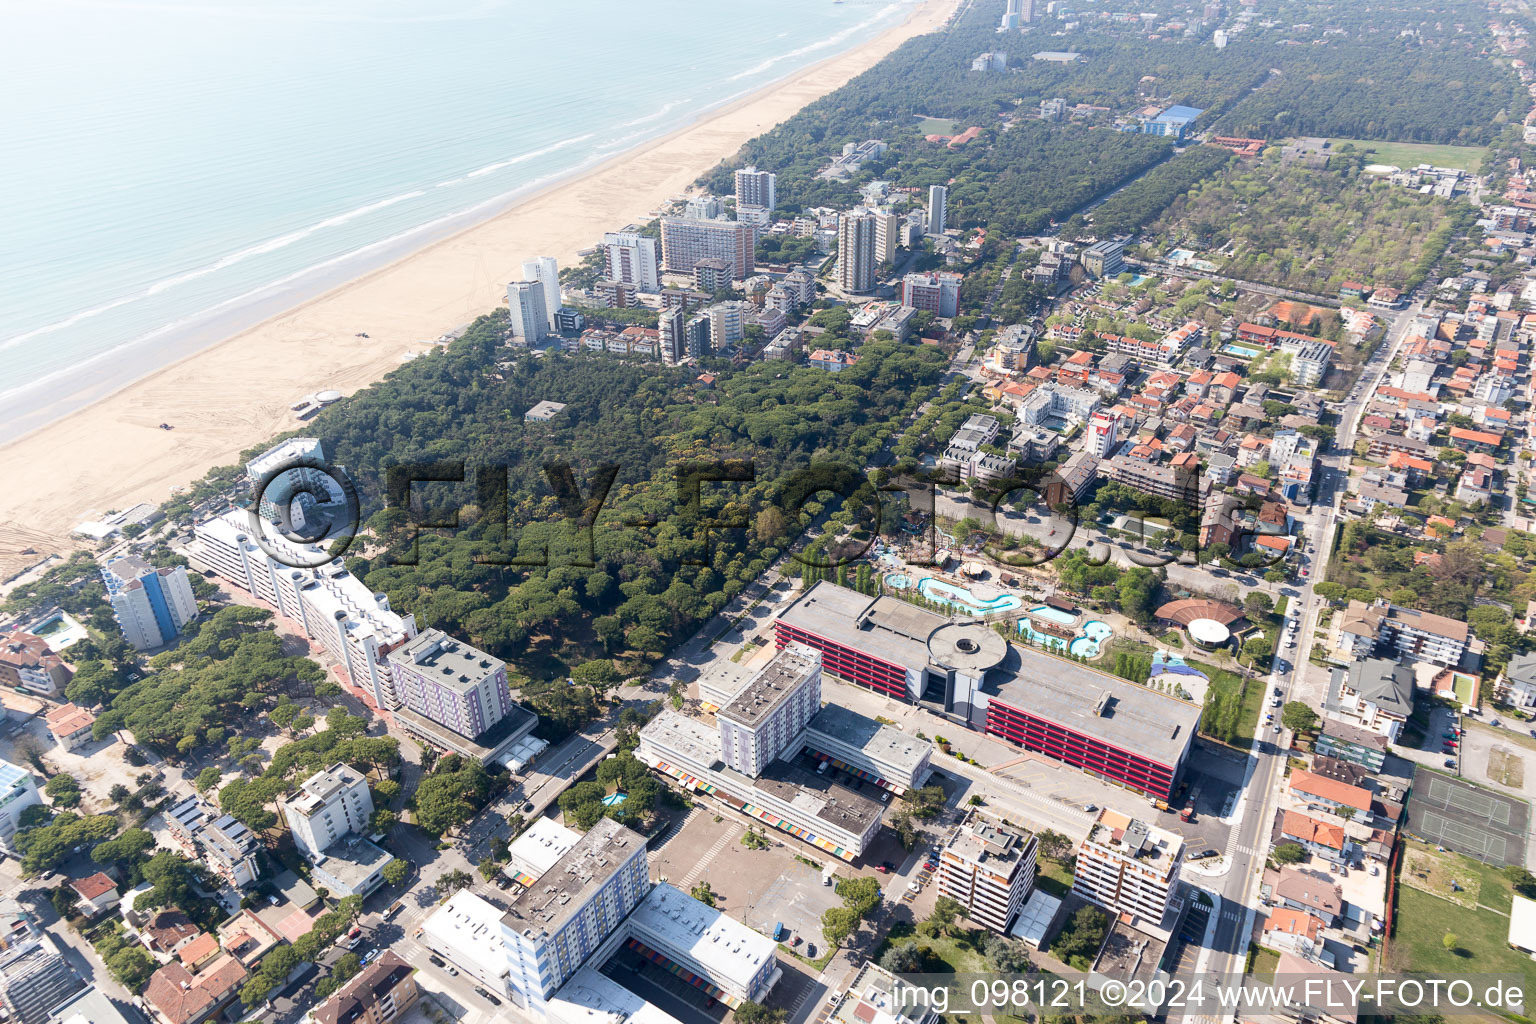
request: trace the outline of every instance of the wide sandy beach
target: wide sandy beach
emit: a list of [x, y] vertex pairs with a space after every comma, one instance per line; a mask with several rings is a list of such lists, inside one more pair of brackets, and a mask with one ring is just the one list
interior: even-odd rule
[[926, 0], [898, 27], [570, 180], [519, 201], [491, 218], [139, 379], [85, 408], [0, 447], [0, 580], [47, 554], [76, 548], [68, 533], [82, 519], [141, 502], [161, 502], [214, 466], [234, 462], [242, 451], [298, 424], [288, 407], [307, 393], [329, 388], [351, 393], [381, 378], [415, 348], [503, 302], [506, 282], [520, 277], [523, 258], [549, 254], [568, 266], [577, 252], [684, 191], [697, 176], [746, 142], [873, 65], [907, 39], [940, 27], [959, 0]]

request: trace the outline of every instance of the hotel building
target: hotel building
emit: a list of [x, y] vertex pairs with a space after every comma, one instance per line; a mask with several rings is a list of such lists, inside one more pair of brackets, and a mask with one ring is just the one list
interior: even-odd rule
[[327, 847], [350, 833], [366, 833], [374, 808], [366, 778], [346, 764], [338, 763], [304, 781], [299, 796], [279, 803], [297, 846], [312, 861], [320, 859]]
[[164, 816], [168, 831], [189, 858], [201, 861], [228, 885], [238, 888], [254, 883], [259, 878], [259, 865], [257, 859], [260, 843], [250, 830], [228, 814], [216, 815], [199, 797], [193, 796], [166, 810]]
[[435, 628], [424, 631], [386, 655], [395, 690], [402, 706], [469, 739], [483, 735], [513, 709], [504, 662]]
[[661, 222], [662, 269], [668, 273], [691, 274], [699, 260], [711, 257], [726, 261], [734, 280], [743, 280], [754, 271], [754, 230], [751, 224], [728, 220], [664, 217]]
[[947, 187], [940, 185], [934, 185], [929, 187], [928, 216], [928, 233], [934, 235], [940, 235], [945, 232], [947, 225]]
[[1353, 659], [1369, 658], [1378, 653], [1391, 653], [1448, 667], [1457, 667], [1469, 643], [1469, 626], [1447, 617], [1377, 601], [1372, 604], [1351, 600], [1340, 620], [1339, 650]]
[[510, 332], [512, 338], [528, 346], [536, 346], [549, 334], [552, 319], [546, 304], [544, 286], [538, 281], [515, 281], [508, 284], [506, 296], [509, 308]]
[[263, 534], [267, 548], [286, 559], [280, 562], [253, 538], [249, 513], [234, 509], [196, 526], [193, 557], [233, 585], [247, 591], [299, 625], [310, 639], [320, 642], [350, 683], [369, 691], [377, 707], [393, 709], [400, 705], [386, 659], [388, 652], [417, 635], [414, 616], [393, 614], [386, 595], [371, 591], [346, 569], [341, 557], [326, 561], [326, 552], [317, 545], [297, 544], [269, 530]]
[[821, 662], [816, 652], [801, 645], [791, 645], [780, 652], [717, 713], [721, 750], [725, 765], [755, 778], [798, 736], [821, 707]]
[[347, 500], [338, 483], [321, 468], [326, 459], [320, 439], [309, 437], [296, 437], [282, 441], [246, 464], [247, 479], [255, 492], [259, 488], [258, 516], [291, 531], [306, 531], [309, 518], [327, 506], [339, 506]]
[[983, 623], [955, 621], [891, 597], [874, 598], [821, 581], [783, 612], [774, 624], [777, 644], [803, 643], [822, 652], [824, 671], [894, 699], [927, 705], [965, 718], [973, 727], [1164, 800], [1171, 795], [1200, 718], [1197, 706], [1040, 651], [1012, 645]]
[[1147, 924], [1156, 925], [1163, 921], [1175, 888], [1183, 842], [1179, 836], [1113, 810], [1104, 809], [1079, 847], [1072, 890], [1074, 894], [1115, 914], [1129, 914]]
[[876, 217], [866, 210], [857, 210], [839, 214], [838, 220], [838, 250], [835, 275], [838, 287], [846, 293], [860, 294], [872, 291], [875, 283], [876, 253]]
[[1031, 832], [1002, 825], [975, 813], [955, 832], [940, 854], [938, 873], [939, 895], [953, 898], [962, 904], [969, 919], [999, 934], [1006, 934], [1033, 887], [1036, 873], [1037, 840]]
[[633, 232], [609, 232], [604, 235], [603, 242], [606, 252], [606, 271], [608, 279], [647, 292], [660, 291], [660, 244], [658, 239]]
[[735, 196], [738, 207], [745, 206], [756, 206], [771, 211], [776, 208], [776, 175], [772, 172], [760, 171], [753, 165], [735, 171]]
[[724, 764], [719, 732], [696, 720], [666, 709], [641, 730], [636, 756], [650, 767], [673, 778], [689, 790], [712, 797], [716, 804], [755, 818], [842, 859], [851, 860], [863, 853], [878, 831], [884, 805], [844, 785], [828, 772], [807, 770], [784, 760], [771, 760], [760, 776], [754, 778]]
[[499, 920], [506, 958], [506, 989], [520, 1007], [541, 1012], [550, 996], [573, 975], [642, 901], [649, 887], [645, 838], [611, 819], [602, 818], [531, 887], [523, 891]]
[[963, 278], [961, 274], [946, 272], [910, 273], [903, 278], [901, 298], [904, 305], [931, 312], [940, 317], [953, 317], [957, 315], [960, 289]]
[[154, 568], [137, 556], [124, 556], [112, 560], [102, 570], [108, 601], [128, 643], [137, 650], [153, 649], [169, 643], [178, 636], [183, 625], [197, 616], [196, 602], [184, 566]]

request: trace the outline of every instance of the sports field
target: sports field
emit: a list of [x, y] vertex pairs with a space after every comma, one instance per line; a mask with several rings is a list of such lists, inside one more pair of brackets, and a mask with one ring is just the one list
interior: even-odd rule
[[1423, 840], [1494, 865], [1525, 865], [1525, 835], [1530, 815], [1529, 805], [1522, 801], [1441, 773], [1421, 769], [1417, 771], [1406, 812], [1406, 832]]
[[1480, 166], [1486, 153], [1486, 147], [1465, 147], [1425, 144], [1385, 142], [1353, 139], [1330, 139], [1331, 149], [1336, 149], [1345, 144], [1352, 144], [1359, 150], [1373, 150], [1371, 162], [1409, 167], [1422, 163], [1471, 171], [1476, 171]]

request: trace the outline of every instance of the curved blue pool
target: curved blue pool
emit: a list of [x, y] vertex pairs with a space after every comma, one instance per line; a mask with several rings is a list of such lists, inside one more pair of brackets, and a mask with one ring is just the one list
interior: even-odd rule
[[975, 615], [983, 615], [1014, 610], [1022, 606], [1022, 599], [1016, 595], [1004, 594], [988, 599], [979, 598], [971, 590], [953, 585], [928, 576], [917, 583], [918, 592], [930, 600], [955, 607]]

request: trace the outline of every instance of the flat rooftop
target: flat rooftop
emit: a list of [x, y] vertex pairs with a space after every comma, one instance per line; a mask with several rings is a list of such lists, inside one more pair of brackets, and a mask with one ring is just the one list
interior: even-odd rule
[[311, 814], [339, 791], [357, 785], [366, 785], [365, 777], [347, 764], [338, 763], [315, 774], [301, 785], [301, 794], [287, 804], [306, 816]]
[[1082, 665], [1010, 643], [1012, 653], [999, 674], [1008, 673], [1008, 677], [983, 687], [984, 692], [1015, 708], [1170, 767], [1177, 764], [1197, 726], [1201, 709], [1193, 704]]
[[1117, 979], [1149, 981], [1155, 976], [1167, 945], [1166, 941], [1136, 929], [1117, 919], [1112, 925], [1093, 968], [1095, 972], [1111, 976]]
[[674, 755], [690, 770], [715, 772], [737, 795], [744, 797], [754, 791], [789, 805], [808, 817], [818, 818], [829, 825], [860, 836], [880, 817], [884, 805], [836, 781], [831, 775], [810, 771], [780, 759], [769, 762], [760, 777], [755, 779], [724, 765], [718, 734], [703, 723], [670, 710], [665, 710], [641, 730], [642, 742]]
[[465, 737], [446, 726], [403, 706], [390, 712], [409, 729], [438, 746], [488, 763], [507, 751], [510, 747], [536, 727], [538, 720], [534, 713], [514, 702], [509, 707], [508, 711], [487, 730], [476, 737]]
[[602, 818], [533, 885], [519, 895], [502, 918], [504, 926], [520, 933], [531, 930], [554, 934], [604, 885], [635, 852], [644, 850], [645, 840], [641, 835], [609, 818]]
[[510, 862], [522, 868], [535, 878], [540, 877], [556, 864], [580, 839], [582, 834], [559, 824], [552, 819], [540, 817], [508, 847]]
[[323, 851], [323, 860], [316, 863], [316, 867], [354, 890], [394, 857], [361, 835], [349, 834], [333, 843]]
[[1146, 864], [1157, 864], [1164, 873], [1177, 863], [1183, 844], [1182, 836], [1153, 825], [1142, 819], [1134, 818], [1121, 812], [1106, 808], [1100, 812], [1098, 819], [1090, 829], [1086, 840], [1110, 848], [1122, 856], [1132, 858]]
[[716, 909], [708, 906], [666, 882], [659, 882], [633, 912], [627, 922], [643, 943], [676, 960], [681, 955], [710, 970], [713, 975], [726, 979], [749, 991], [754, 978], [765, 963], [774, 957], [777, 943]]
[[716, 716], [751, 729], [758, 726], [795, 694], [808, 678], [820, 671], [820, 656], [815, 650], [799, 644], [791, 644], [782, 649], [719, 710]]
[[470, 691], [505, 668], [502, 661], [433, 627], [422, 632], [387, 655], [389, 662], [418, 672], [440, 685], [461, 693]]
[[555, 1024], [682, 1024], [676, 1018], [595, 970], [585, 966], [578, 969], [564, 985], [548, 1001], [546, 1011], [548, 1019]]
[[827, 704], [812, 718], [807, 727], [807, 741], [814, 745], [817, 734], [859, 750], [872, 761], [902, 769], [909, 774], [917, 770], [924, 758], [931, 757], [932, 745], [837, 704]]
[[972, 670], [993, 668], [1006, 654], [1006, 643], [985, 625], [953, 620], [891, 596], [873, 598], [826, 581], [816, 583], [778, 617], [781, 622], [828, 641], [854, 649], [906, 669], [919, 669], [931, 663]]
[[1016, 826], [1005, 826], [991, 819], [974, 813], [957, 832], [944, 850], [968, 865], [1006, 876], [1011, 876], [1016, 867], [1022, 863], [1034, 837], [1030, 831]]
[[855, 835], [862, 835], [880, 819], [884, 805], [823, 774], [806, 770], [783, 760], [774, 760], [768, 764], [760, 778], [752, 780], [728, 767], [722, 773], [752, 784], [751, 788], [774, 797], [833, 826]]

